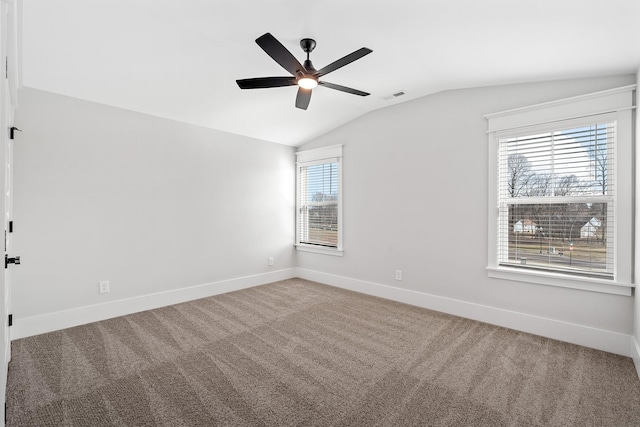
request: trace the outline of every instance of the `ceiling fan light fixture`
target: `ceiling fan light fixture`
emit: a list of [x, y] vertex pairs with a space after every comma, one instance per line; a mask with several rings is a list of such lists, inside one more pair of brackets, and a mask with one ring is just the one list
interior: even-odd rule
[[310, 52], [315, 48], [316, 44], [315, 40], [307, 38], [301, 40], [300, 44], [307, 57], [303, 65], [295, 58], [292, 53], [270, 33], [265, 33], [254, 41], [277, 63], [290, 73], [291, 77], [261, 77], [235, 80], [240, 89], [250, 89], [271, 88], [289, 86], [298, 86], [295, 107], [306, 111], [311, 97], [311, 90], [321, 85], [325, 88], [361, 96], [369, 96], [369, 93], [324, 81], [318, 81], [322, 77], [371, 53], [372, 50], [364, 47], [331, 63], [319, 70], [315, 69], [309, 57]]
[[299, 79], [298, 78], [297, 84], [301, 87], [305, 89], [312, 89], [318, 86], [318, 82], [315, 78], [307, 76], [304, 77]]

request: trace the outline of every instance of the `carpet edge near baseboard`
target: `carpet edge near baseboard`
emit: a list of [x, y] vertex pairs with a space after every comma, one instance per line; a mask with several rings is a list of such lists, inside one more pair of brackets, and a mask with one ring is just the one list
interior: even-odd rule
[[633, 336], [625, 334], [533, 315], [425, 293], [321, 272], [297, 267], [297, 277], [362, 293], [462, 317], [562, 341], [616, 354], [628, 357], [632, 356], [631, 345]]
[[27, 317], [13, 316], [13, 325], [11, 329], [11, 340], [18, 339], [121, 316], [212, 296], [253, 287], [296, 277], [296, 269], [291, 268], [214, 282], [118, 300]]
[[631, 356], [633, 360], [635, 368], [639, 378], [640, 378], [640, 343], [636, 337], [631, 337]]
[[640, 378], [640, 346], [633, 336], [586, 326], [435, 295], [317, 271], [298, 267], [294, 267], [271, 272], [241, 277], [152, 294], [22, 318], [14, 315], [14, 323], [11, 329], [11, 339], [17, 339], [156, 308], [257, 286], [281, 280], [286, 280], [296, 277], [391, 300], [525, 332], [633, 358]]

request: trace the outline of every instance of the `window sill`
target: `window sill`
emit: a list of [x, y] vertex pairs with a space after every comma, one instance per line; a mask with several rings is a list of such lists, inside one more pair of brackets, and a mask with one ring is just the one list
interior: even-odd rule
[[298, 251], [317, 253], [322, 254], [334, 256], [343, 256], [343, 250], [341, 249], [331, 248], [319, 246], [300, 244], [296, 244], [295, 246]]
[[622, 283], [611, 280], [583, 277], [574, 277], [567, 275], [557, 273], [536, 271], [524, 271], [519, 269], [506, 267], [486, 267], [488, 277], [551, 286], [561, 287], [596, 292], [618, 295], [631, 296], [634, 285], [630, 284]]

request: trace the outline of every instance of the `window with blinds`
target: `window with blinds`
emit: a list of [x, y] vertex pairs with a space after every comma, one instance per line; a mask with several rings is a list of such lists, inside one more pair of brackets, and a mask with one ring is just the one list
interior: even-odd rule
[[298, 160], [297, 165], [297, 243], [298, 247], [335, 250], [341, 250], [341, 162], [342, 146], [332, 146], [320, 149], [312, 150], [297, 153]]
[[551, 130], [520, 131], [518, 135], [498, 136], [498, 264], [613, 279], [615, 256], [615, 181], [616, 127], [615, 120], [608, 121], [606, 116], [589, 123], [558, 122]]

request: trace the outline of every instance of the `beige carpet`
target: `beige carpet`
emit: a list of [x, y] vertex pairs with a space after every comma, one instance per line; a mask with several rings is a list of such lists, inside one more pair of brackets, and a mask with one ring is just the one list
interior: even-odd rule
[[508, 426], [525, 425], [640, 426], [640, 386], [631, 359], [306, 281], [294, 279], [14, 341], [8, 381], [8, 426], [262, 426]]

